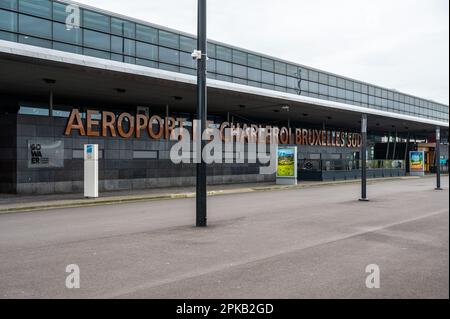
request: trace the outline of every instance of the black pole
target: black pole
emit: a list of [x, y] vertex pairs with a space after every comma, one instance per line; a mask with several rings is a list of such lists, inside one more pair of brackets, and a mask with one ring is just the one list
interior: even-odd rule
[[436, 190], [442, 190], [441, 185], [441, 179], [440, 160], [440, 127], [437, 127], [436, 130], [436, 174]]
[[197, 114], [199, 122], [200, 130], [201, 145], [201, 149], [199, 151], [200, 161], [197, 165], [196, 198], [196, 227], [207, 227], [207, 171], [206, 164], [203, 158], [202, 153], [206, 142], [201, 137], [203, 132], [206, 128], [207, 122], [207, 97], [206, 74], [207, 52], [207, 19], [206, 0], [198, 0], [198, 25], [197, 46], [197, 50], [201, 52], [201, 58], [196, 59], [198, 63], [197, 78], [197, 95], [198, 101]]
[[367, 169], [366, 165], [367, 155], [367, 115], [362, 113], [361, 126], [362, 141], [361, 146], [361, 196], [360, 201], [368, 201], [367, 196]]

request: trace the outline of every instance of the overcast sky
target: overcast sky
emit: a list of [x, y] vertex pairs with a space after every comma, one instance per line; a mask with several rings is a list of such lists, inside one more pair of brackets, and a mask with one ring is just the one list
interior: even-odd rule
[[[328, 71], [448, 104], [449, 100], [449, 0], [443, 0], [252, 0], [208, 0], [208, 37], [212, 39]], [[78, 2], [92, 5], [101, 8], [190, 33], [196, 33], [196, 0], [78, 0]]]

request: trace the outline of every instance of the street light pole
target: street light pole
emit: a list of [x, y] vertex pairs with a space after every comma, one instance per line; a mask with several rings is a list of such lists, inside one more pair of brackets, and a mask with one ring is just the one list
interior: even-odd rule
[[202, 138], [202, 135], [207, 125], [207, 88], [206, 84], [207, 60], [207, 11], [206, 0], [198, 0], [198, 24], [197, 49], [192, 56], [197, 59], [198, 66], [197, 71], [197, 100], [198, 98], [197, 112], [199, 129], [201, 142], [201, 147], [198, 153], [200, 157], [200, 161], [197, 165], [196, 192], [196, 227], [207, 227], [207, 167], [202, 155], [205, 143]]
[[436, 129], [436, 174], [436, 190], [442, 190], [441, 185], [441, 179], [440, 160], [440, 128], [439, 125]]
[[362, 114], [361, 123], [362, 144], [361, 145], [361, 196], [360, 201], [368, 201], [367, 196], [367, 169], [366, 165], [367, 155], [367, 116], [366, 114]]

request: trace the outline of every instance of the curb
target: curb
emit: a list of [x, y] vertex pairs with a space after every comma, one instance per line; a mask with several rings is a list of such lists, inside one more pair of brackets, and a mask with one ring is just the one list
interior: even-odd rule
[[[195, 192], [189, 192], [187, 193], [179, 193], [173, 194], [171, 193], [158, 195], [122, 196], [99, 199], [91, 199], [63, 200], [59, 203], [27, 206], [23, 206], [4, 208], [0, 208], [0, 214], [38, 211], [62, 208], [67, 208], [90, 207], [106, 205], [121, 204], [145, 201], [150, 201], [196, 198]], [[334, 181], [320, 182], [312, 184], [288, 185], [278, 185], [259, 187], [236, 188], [236, 189], [208, 191], [208, 197], [217, 196], [248, 193], [259, 192], [276, 191], [300, 189], [311, 188], [316, 188], [324, 186], [331, 186], [353, 184], [359, 184], [361, 180], [345, 180], [343, 181]], [[380, 182], [398, 180], [404, 180], [430, 178], [435, 176], [426, 176], [422, 177], [416, 176], [403, 176], [399, 177], [393, 177], [372, 179], [368, 179], [368, 184], [372, 184]]]

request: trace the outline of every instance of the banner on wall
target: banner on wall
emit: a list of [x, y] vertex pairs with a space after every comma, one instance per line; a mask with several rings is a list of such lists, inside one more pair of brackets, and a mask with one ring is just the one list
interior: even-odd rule
[[64, 143], [62, 140], [44, 139], [33, 139], [28, 141], [28, 168], [60, 168], [64, 167]]

